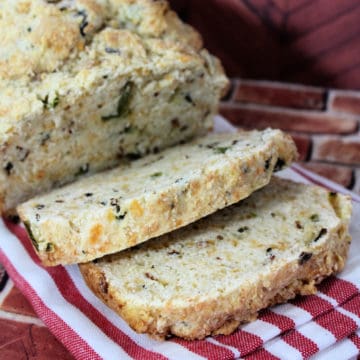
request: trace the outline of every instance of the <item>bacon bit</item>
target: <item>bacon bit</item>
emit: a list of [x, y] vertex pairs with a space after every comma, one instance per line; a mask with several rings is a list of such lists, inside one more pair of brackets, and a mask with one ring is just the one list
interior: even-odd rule
[[167, 252], [167, 254], [172, 255], [174, 254], [179, 255], [180, 253], [180, 252], [174, 249], [172, 250]]
[[301, 252], [299, 256], [299, 265], [303, 265], [304, 264], [312, 257], [312, 253], [306, 252]]
[[148, 272], [146, 272], [145, 275], [148, 279], [150, 279], [154, 281], [158, 281], [158, 279], [154, 276]]

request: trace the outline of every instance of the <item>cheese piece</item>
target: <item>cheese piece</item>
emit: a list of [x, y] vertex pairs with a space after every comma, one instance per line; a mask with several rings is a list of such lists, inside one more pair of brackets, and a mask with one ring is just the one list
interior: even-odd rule
[[296, 158], [296, 148], [291, 138], [280, 130], [255, 131], [225, 134], [212, 134], [189, 143], [171, 148], [155, 155], [151, 155], [109, 171], [92, 176], [45, 195], [34, 198], [18, 207], [19, 215], [27, 227], [39, 256], [45, 265], [69, 264], [88, 261], [135, 245], [146, 240], [188, 224], [219, 209], [245, 198], [252, 192], [268, 183], [273, 172], [287, 165]]
[[7, 211], [34, 195], [77, 179], [86, 173], [93, 173], [115, 166], [125, 156], [138, 157], [205, 133], [212, 127], [213, 116], [217, 111], [219, 99], [229, 85], [218, 60], [203, 49], [199, 34], [180, 21], [165, 1], [137, 0], [78, 0], [74, 1], [4, 0], [0, 2], [0, 27], [7, 30], [1, 34], [0, 46], [0, 212]]
[[326, 277], [339, 271], [344, 267], [350, 242], [348, 227], [351, 214], [351, 202], [348, 197], [333, 193], [321, 188], [274, 178], [271, 183], [248, 198], [184, 228], [124, 251], [81, 265], [80, 269], [89, 287], [107, 304], [126, 320], [134, 330], [162, 338], [173, 335], [189, 339], [201, 339], [208, 335], [229, 334], [242, 323], [254, 320], [260, 310], [277, 303], [284, 302], [298, 295], [314, 294], [318, 283]]

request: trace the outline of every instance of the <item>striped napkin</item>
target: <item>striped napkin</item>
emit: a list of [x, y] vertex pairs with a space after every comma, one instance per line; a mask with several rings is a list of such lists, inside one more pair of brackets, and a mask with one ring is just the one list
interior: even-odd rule
[[[310, 172], [295, 164], [289, 169], [282, 171], [280, 176], [302, 182], [318, 184], [334, 191], [350, 194], [353, 201], [353, 216], [350, 229], [353, 239], [347, 264], [343, 272], [337, 276], [329, 278], [322, 283], [316, 295], [298, 298], [285, 304], [276, 306], [261, 312], [258, 320], [243, 326], [232, 335], [211, 337], [198, 341], [187, 341], [175, 338], [165, 341], [158, 341], [136, 333], [117, 315], [93, 295], [84, 282], [77, 265], [45, 268], [40, 264], [23, 227], [6, 219], [0, 220], [0, 260], [16, 285], [28, 299], [41, 319], [53, 333], [77, 359], [227, 359], [243, 358], [250, 359], [356, 359], [360, 352], [360, 197], [333, 183]], [[215, 131], [232, 130], [231, 125], [217, 117]]]

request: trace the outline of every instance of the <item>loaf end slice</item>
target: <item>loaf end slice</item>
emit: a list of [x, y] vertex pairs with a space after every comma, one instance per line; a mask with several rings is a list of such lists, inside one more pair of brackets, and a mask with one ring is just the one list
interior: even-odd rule
[[219, 134], [213, 134], [121, 166], [113, 170], [92, 176], [45, 195], [34, 198], [18, 207], [18, 213], [26, 226], [39, 256], [45, 265], [52, 265], [84, 262], [125, 249], [152, 238], [186, 225], [246, 197], [269, 182], [273, 172], [291, 163], [297, 157], [296, 148], [290, 137], [279, 130], [269, 130]]
[[0, 6], [0, 27], [7, 31], [0, 43], [0, 212], [6, 212], [35, 195], [73, 181], [85, 175], [113, 167], [125, 157], [139, 157], [207, 133], [212, 127], [220, 98], [228, 86], [228, 81], [219, 61], [204, 49], [199, 34], [189, 26], [181, 22], [165, 1], [139, 0], [133, 1], [101, 0], [53, 1], [35, 0], [31, 1], [3, 0]]
[[88, 285], [95, 294], [127, 321], [132, 328], [139, 332], [162, 338], [173, 335], [188, 339], [201, 339], [209, 335], [232, 333], [241, 323], [255, 319], [260, 310], [277, 303], [284, 302], [298, 295], [314, 294], [318, 283], [326, 277], [343, 269], [347, 256], [350, 240], [348, 226], [351, 213], [351, 201], [347, 196], [331, 193], [322, 188], [274, 178], [269, 185], [253, 194], [248, 198], [184, 228], [119, 253], [80, 265], [81, 271]]

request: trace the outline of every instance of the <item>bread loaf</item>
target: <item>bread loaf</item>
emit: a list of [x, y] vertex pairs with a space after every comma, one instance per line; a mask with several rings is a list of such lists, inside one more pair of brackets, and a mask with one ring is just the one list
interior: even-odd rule
[[36, 197], [18, 207], [18, 213], [27, 227], [38, 255], [45, 265], [69, 264], [88, 261], [132, 246], [190, 223], [219, 209], [238, 201], [269, 182], [273, 172], [287, 165], [296, 158], [296, 148], [291, 138], [280, 130], [269, 130], [222, 134], [214, 134], [199, 138], [187, 144], [176, 146], [154, 155], [150, 155], [112, 170], [89, 177], [42, 196]]
[[259, 310], [271, 305], [289, 300], [298, 294], [305, 295], [314, 293], [319, 282], [326, 277], [339, 271], [343, 268], [350, 242], [348, 227], [352, 204], [348, 197], [327, 191], [322, 188], [295, 183], [287, 180], [273, 179], [270, 184], [240, 202], [186, 227], [132, 248], [79, 266], [88, 285], [101, 299], [118, 313], [137, 331], [159, 337], [174, 335], [188, 339], [200, 339], [212, 334], [229, 334], [242, 323], [255, 319]]
[[165, 1], [137, 0], [80, 0], [68, 1], [22, 0], [3, 0], [0, 4], [0, 26], [3, 30], [0, 45], [0, 212], [12, 209], [20, 202], [52, 188], [77, 179], [85, 173], [92, 173], [114, 166], [125, 156], [138, 157], [205, 133], [212, 127], [212, 117], [216, 113], [219, 99], [228, 83], [218, 60], [203, 49], [200, 34], [181, 22]]

